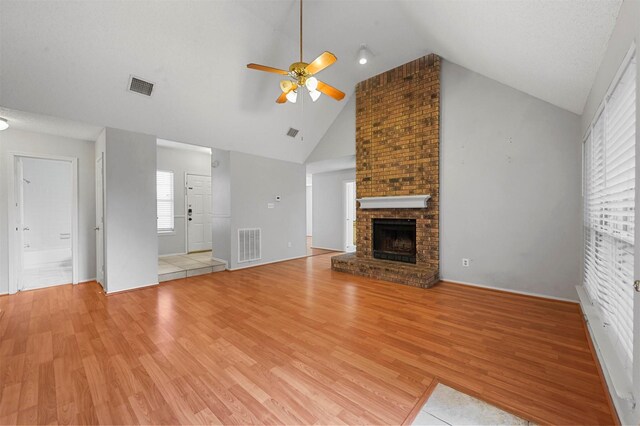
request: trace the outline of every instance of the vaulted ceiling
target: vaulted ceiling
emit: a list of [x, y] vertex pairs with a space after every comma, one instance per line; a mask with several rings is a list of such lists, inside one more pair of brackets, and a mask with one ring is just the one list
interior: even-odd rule
[[[284, 68], [297, 59], [298, 27], [298, 2], [293, 0], [183, 1], [0, 1], [0, 106], [99, 125], [153, 134], [165, 139], [251, 153], [303, 163], [344, 105], [324, 96], [316, 103], [276, 105], [279, 76], [245, 69], [246, 63], [253, 62]], [[529, 0], [525, 1], [497, 0], [305, 0], [304, 55], [307, 63], [326, 49], [336, 54], [339, 61], [318, 76], [351, 96], [355, 83], [430, 52], [575, 113], [581, 112], [617, 17], [621, 0]], [[155, 82], [154, 95], [149, 98], [126, 91], [130, 74]], [[375, 56], [366, 66], [357, 65], [356, 56], [360, 44], [366, 43]], [[295, 140], [285, 135], [289, 127], [303, 129]]]

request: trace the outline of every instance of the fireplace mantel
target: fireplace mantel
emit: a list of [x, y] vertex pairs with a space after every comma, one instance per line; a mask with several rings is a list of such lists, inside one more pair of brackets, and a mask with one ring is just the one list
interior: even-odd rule
[[368, 197], [357, 199], [360, 203], [360, 209], [399, 209], [426, 208], [428, 200], [432, 197], [429, 195], [411, 195], [409, 196], [395, 196], [373, 197]]

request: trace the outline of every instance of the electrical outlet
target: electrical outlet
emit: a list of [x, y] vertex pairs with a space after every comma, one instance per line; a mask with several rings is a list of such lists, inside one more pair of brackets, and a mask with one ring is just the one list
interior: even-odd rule
[[467, 258], [463, 258], [462, 261], [462, 266], [465, 267], [469, 267], [470, 261], [471, 260]]
[[290, 242], [288, 242], [287, 245], [290, 249], [292, 247], [292, 243]]

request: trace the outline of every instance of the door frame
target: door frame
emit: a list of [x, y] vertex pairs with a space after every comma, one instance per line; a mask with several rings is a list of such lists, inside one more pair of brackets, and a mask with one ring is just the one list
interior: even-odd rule
[[9, 294], [15, 294], [18, 290], [18, 279], [20, 275], [20, 269], [22, 262], [22, 247], [20, 247], [21, 236], [19, 234], [18, 202], [20, 201], [17, 191], [16, 170], [16, 161], [20, 158], [28, 158], [70, 162], [72, 167], [72, 224], [71, 228], [72, 254], [72, 284], [78, 284], [79, 280], [79, 246], [79, 223], [78, 192], [78, 157], [72, 157], [22, 152], [8, 152], [8, 200], [8, 226], [9, 282]]
[[[188, 176], [194, 176], [207, 177], [212, 181], [212, 175], [205, 175], [197, 173], [185, 172], [184, 175], [184, 211], [183, 209], [185, 240], [185, 254], [189, 254], [189, 241], [188, 224], [189, 220], [188, 209]], [[211, 191], [213, 192], [213, 184], [211, 185]], [[213, 201], [213, 194], [212, 192], [211, 196]]]
[[[356, 183], [355, 179], [347, 179], [342, 181], [343, 185], [342, 203], [342, 211], [344, 220], [342, 241], [344, 250], [346, 252], [354, 252], [356, 249], [355, 238], [353, 238], [353, 250], [348, 250], [352, 247], [347, 246], [347, 242], [346, 238], [348, 234], [347, 215], [347, 187], [349, 183], [353, 183], [354, 187], [354, 207], [357, 215], [357, 206], [355, 198], [357, 198], [356, 191]], [[354, 219], [352, 222], [352, 227], [354, 222], [356, 222], [356, 218], [354, 215]]]

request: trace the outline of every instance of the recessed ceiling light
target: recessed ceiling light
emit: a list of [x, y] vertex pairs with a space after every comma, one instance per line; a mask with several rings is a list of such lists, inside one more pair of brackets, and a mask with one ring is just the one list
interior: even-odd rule
[[0, 117], [0, 131], [5, 130], [9, 127], [8, 121], [5, 119]]
[[358, 61], [360, 65], [364, 65], [368, 63], [369, 57], [369, 53], [367, 48], [366, 45], [362, 44], [360, 49], [358, 53]]

